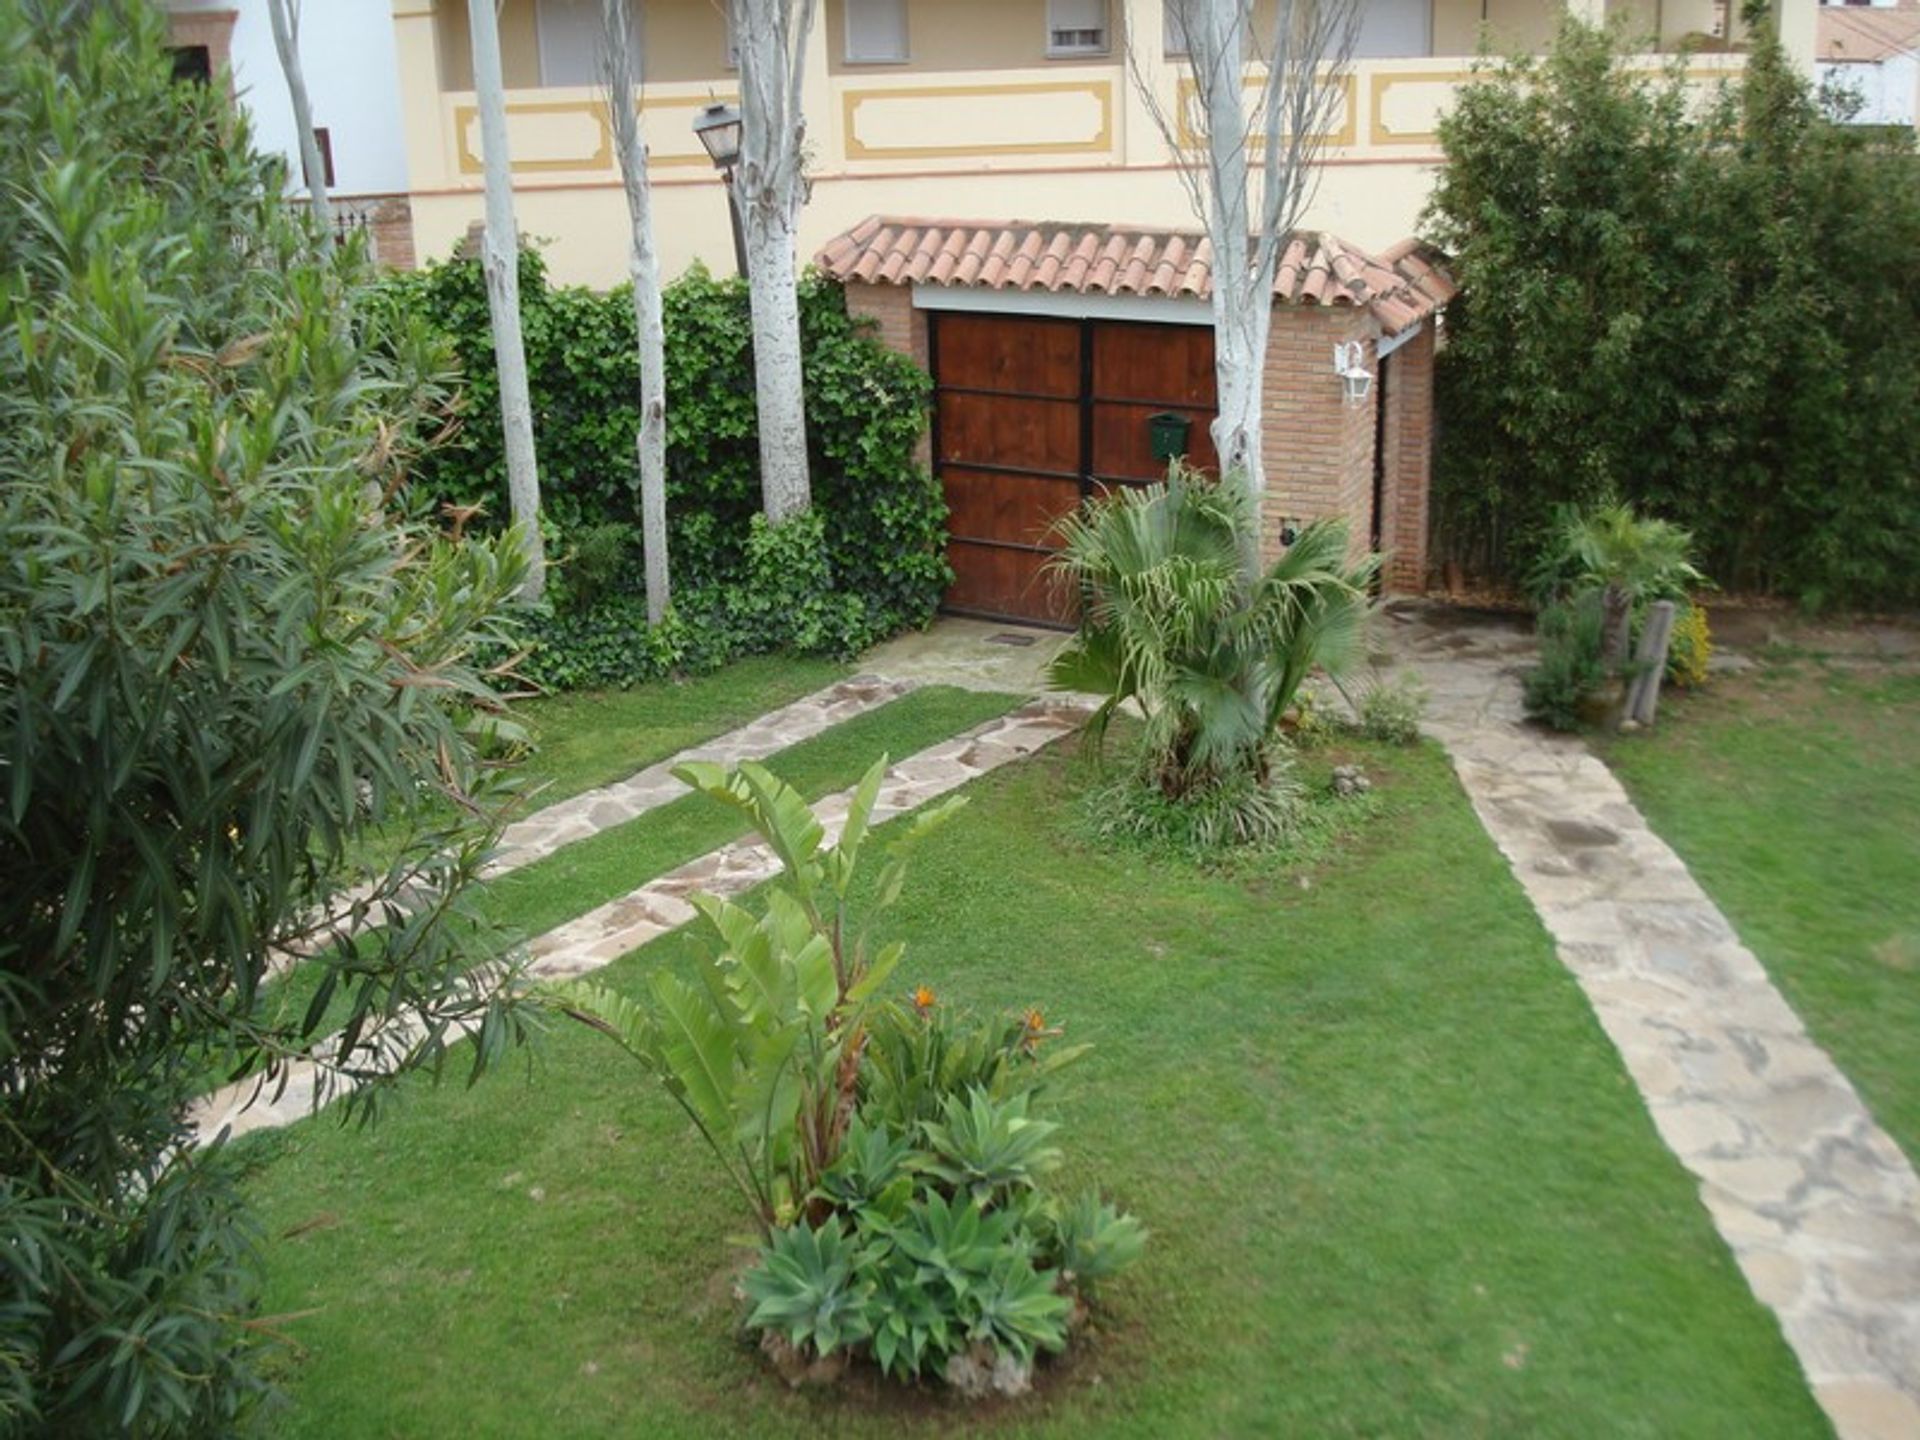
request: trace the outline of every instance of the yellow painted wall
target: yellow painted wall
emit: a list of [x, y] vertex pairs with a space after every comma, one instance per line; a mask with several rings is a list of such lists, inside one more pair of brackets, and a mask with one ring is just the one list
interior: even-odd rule
[[[510, 89], [538, 87], [540, 81], [534, 0], [505, 0], [498, 12], [504, 84]], [[438, 33], [442, 90], [469, 90], [473, 88], [471, 40], [466, 6], [453, 0], [441, 0], [434, 9]]]
[[[830, 70], [834, 73], [957, 71], [1022, 68], [1046, 63], [1046, 0], [973, 0], [958, 6], [950, 0], [906, 0], [909, 61], [906, 65], [846, 63], [846, 15], [843, 0], [825, 0], [821, 12]], [[1118, 19], [1118, 3], [1110, 5], [1110, 36]]]
[[1479, 52], [1483, 35], [1493, 53], [1531, 53], [1544, 50], [1551, 41], [1562, 13], [1559, 6], [1535, 0], [1433, 0], [1433, 54], [1440, 56], [1470, 56]]
[[[1192, 227], [1190, 207], [1172, 171], [1153, 170], [1073, 174], [1004, 174], [958, 183], [950, 176], [887, 177], [884, 181], [821, 177], [801, 218], [801, 256], [808, 260], [826, 241], [873, 213], [1021, 217]], [[520, 228], [526, 235], [546, 237], [545, 251], [556, 281], [607, 287], [627, 278], [627, 232], [623, 198], [616, 184], [520, 191], [516, 197]], [[1363, 247], [1381, 248], [1411, 233], [1430, 182], [1430, 166], [1408, 165], [1331, 166], [1322, 177], [1306, 226], [1328, 229]], [[717, 181], [703, 176], [655, 183], [655, 224], [664, 274], [677, 275], [697, 258], [722, 275], [734, 270], [724, 195]], [[477, 191], [414, 197], [416, 244], [422, 260], [443, 258], [483, 211], [484, 197]]]
[[718, 0], [635, 0], [641, 7], [645, 79], [662, 83], [706, 81], [733, 86], [735, 73], [726, 66], [726, 21]]

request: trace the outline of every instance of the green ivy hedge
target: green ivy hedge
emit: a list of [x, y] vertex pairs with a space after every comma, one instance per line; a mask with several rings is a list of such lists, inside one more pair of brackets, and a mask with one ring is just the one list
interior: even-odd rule
[[[569, 585], [568, 560], [616, 524], [639, 528], [638, 370], [629, 287], [604, 292], [550, 284], [541, 253], [525, 248], [520, 257], [521, 303], [544, 507], [558, 566], [555, 614], [538, 622], [525, 674], [549, 688], [631, 684], [679, 669], [705, 669], [741, 654], [771, 650], [847, 654], [929, 620], [950, 577], [944, 556], [946, 512], [940, 489], [917, 455], [927, 422], [931, 381], [912, 361], [876, 341], [847, 312], [839, 286], [811, 273], [799, 285], [813, 511], [772, 531], [761, 520], [748, 295], [742, 281], [717, 280], [698, 265], [665, 289], [664, 306], [668, 400], [667, 499], [675, 614], [654, 632], [645, 625], [637, 540], [609, 584]], [[414, 486], [441, 503], [483, 506], [483, 524], [507, 515], [506, 469], [484, 280], [477, 259], [457, 258], [389, 279], [384, 302], [425, 316], [446, 336], [464, 374], [459, 428], [415, 467]]]
[[1701, 566], [1725, 589], [1778, 592], [1817, 605], [1920, 602], [1920, 165], [1910, 132], [1899, 142], [1832, 121], [1762, 21], [1740, 76], [1704, 107], [1688, 95], [1683, 62], [1652, 76], [1623, 53], [1623, 35], [1568, 22], [1549, 57], [1515, 61], [1464, 91], [1439, 133], [1448, 162], [1437, 175], [1427, 232], [1452, 253], [1463, 295], [1450, 309], [1437, 378], [1440, 444], [1435, 478], [1435, 558], [1509, 581], [1525, 574], [1561, 505], [1588, 505], [1609, 493], [1690, 529]]

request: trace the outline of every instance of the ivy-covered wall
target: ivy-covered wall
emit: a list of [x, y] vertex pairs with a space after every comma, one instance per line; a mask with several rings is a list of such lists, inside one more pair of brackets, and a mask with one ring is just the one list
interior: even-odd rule
[[[944, 501], [918, 452], [928, 421], [930, 383], [925, 373], [849, 317], [838, 285], [810, 274], [799, 287], [814, 510], [774, 531], [757, 520], [760, 507], [749, 319], [744, 284], [693, 269], [666, 289], [669, 547], [675, 614], [659, 631], [648, 632], [639, 595], [638, 371], [630, 292], [551, 286], [538, 250], [522, 250], [520, 286], [543, 504], [558, 573], [555, 616], [541, 623], [526, 673], [552, 687], [632, 683], [673, 669], [704, 667], [742, 653], [778, 649], [850, 654], [904, 628], [926, 624], [947, 584]], [[463, 373], [457, 432], [418, 464], [413, 484], [445, 504], [482, 506], [481, 524], [500, 523], [507, 513], [504, 454], [484, 281], [477, 260], [458, 258], [389, 280], [387, 302], [426, 315], [450, 341]]]

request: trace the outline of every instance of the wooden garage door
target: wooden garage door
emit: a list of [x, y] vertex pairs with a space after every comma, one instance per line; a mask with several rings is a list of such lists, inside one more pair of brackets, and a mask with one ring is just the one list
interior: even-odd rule
[[936, 468], [950, 509], [949, 559], [957, 576], [946, 597], [947, 608], [961, 613], [1053, 624], [1072, 623], [1076, 600], [1046, 574], [1046, 562], [1058, 543], [1051, 529], [1060, 516], [1113, 485], [1146, 483], [1164, 477], [1165, 465], [1152, 457], [1147, 418], [1170, 410], [1190, 418], [1189, 460], [1210, 469], [1217, 464], [1207, 429], [1216, 408], [1211, 327], [935, 312], [929, 314], [929, 343], [937, 394], [933, 438]]

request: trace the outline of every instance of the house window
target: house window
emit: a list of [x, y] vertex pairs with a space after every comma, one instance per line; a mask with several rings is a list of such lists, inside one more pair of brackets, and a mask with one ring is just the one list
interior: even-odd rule
[[[538, 0], [536, 17], [541, 83], [545, 86], [585, 86], [601, 84], [602, 21], [600, 0]], [[634, 55], [642, 54], [640, 22], [637, 8], [628, 4], [628, 23]]]
[[1108, 51], [1108, 25], [1107, 0], [1047, 0], [1047, 55], [1052, 56], [1076, 56], [1104, 54]]
[[845, 60], [849, 63], [899, 63], [908, 60], [905, 0], [845, 0]]
[[1185, 57], [1190, 53], [1183, 18], [1185, 0], [1163, 0], [1163, 50], [1168, 57]]
[[[313, 133], [320, 155], [324, 188], [331, 189], [336, 185], [334, 162], [331, 146], [330, 131], [328, 127], [315, 126]], [[302, 161], [303, 179], [308, 188], [312, 189], [312, 177], [307, 171], [303, 155]]]
[[176, 82], [205, 84], [210, 83], [212, 76], [211, 52], [209, 47], [204, 45], [171, 46], [172, 77]]

